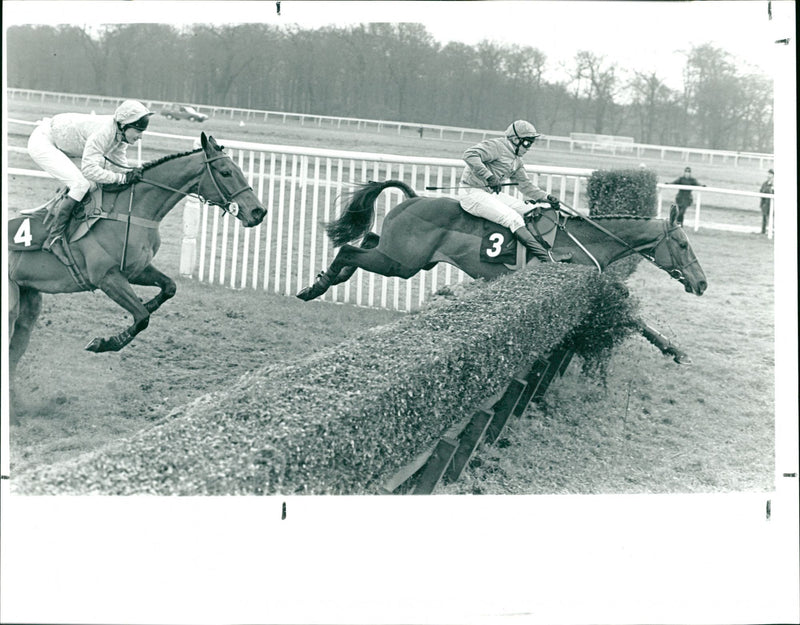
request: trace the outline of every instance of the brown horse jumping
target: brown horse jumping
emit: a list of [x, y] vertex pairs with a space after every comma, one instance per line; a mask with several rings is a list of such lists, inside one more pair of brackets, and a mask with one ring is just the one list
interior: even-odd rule
[[[234, 215], [248, 228], [260, 224], [267, 212], [240, 169], [214, 140], [202, 133], [201, 148], [194, 151], [171, 155], [144, 165], [142, 181], [118, 191], [110, 209], [104, 204], [101, 217], [84, 236], [70, 244], [76, 268], [88, 283], [80, 286], [67, 267], [52, 254], [30, 244], [29, 251], [9, 250], [9, 370], [12, 381], [17, 364], [28, 346], [32, 330], [41, 309], [42, 293], [68, 293], [98, 288], [133, 316], [133, 324], [109, 338], [93, 338], [85, 349], [95, 352], [119, 351], [148, 326], [150, 315], [176, 293], [176, 283], [151, 263], [160, 245], [158, 226], [165, 215], [185, 196], [194, 194]], [[30, 221], [37, 218], [32, 215], [10, 221], [9, 240], [26, 242], [33, 227]], [[142, 302], [130, 285], [158, 286], [161, 291], [147, 302]]]

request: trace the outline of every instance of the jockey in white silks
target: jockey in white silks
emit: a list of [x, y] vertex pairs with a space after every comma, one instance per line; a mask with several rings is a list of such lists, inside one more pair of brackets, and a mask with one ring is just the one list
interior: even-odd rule
[[[68, 193], [54, 210], [54, 215], [50, 228], [50, 235], [43, 248], [52, 252], [66, 264], [70, 264], [62, 244], [67, 224], [72, 213], [87, 193], [99, 184], [129, 184], [141, 178], [141, 168], [121, 170], [128, 167], [127, 148], [138, 141], [147, 127], [151, 113], [142, 103], [135, 100], [127, 100], [120, 104], [113, 115], [103, 115], [64, 113], [45, 120], [35, 128], [28, 141], [28, 154], [46, 172], [68, 187]], [[81, 158], [80, 168], [73, 163], [73, 159]]]
[[[555, 261], [568, 261], [572, 254], [549, 255], [546, 250], [525, 227], [523, 216], [529, 208], [524, 201], [547, 201], [556, 209], [559, 205], [559, 200], [533, 184], [524, 168], [522, 157], [540, 135], [529, 121], [519, 120], [514, 122], [506, 129], [504, 137], [485, 140], [464, 151], [463, 159], [466, 163], [460, 182], [460, 205], [467, 212], [507, 227], [514, 233], [515, 237], [539, 259], [546, 262]], [[501, 185], [507, 178], [516, 184], [525, 199], [519, 199], [501, 191]]]

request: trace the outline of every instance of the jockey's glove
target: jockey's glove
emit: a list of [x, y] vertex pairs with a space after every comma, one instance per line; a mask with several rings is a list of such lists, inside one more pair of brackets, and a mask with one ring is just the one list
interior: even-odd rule
[[129, 170], [125, 175], [125, 180], [124, 184], [128, 185], [137, 182], [141, 180], [143, 176], [143, 169], [140, 167]]
[[502, 182], [502, 178], [493, 174], [488, 177], [486, 182], [486, 186], [494, 193], [500, 193], [501, 189]]
[[549, 202], [552, 208], [558, 210], [560, 206], [560, 202], [559, 198], [550, 194], [548, 194], [545, 199]]

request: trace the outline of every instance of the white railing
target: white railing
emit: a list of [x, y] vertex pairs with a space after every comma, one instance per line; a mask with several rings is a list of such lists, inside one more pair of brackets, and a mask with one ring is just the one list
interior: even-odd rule
[[[327, 268], [336, 253], [321, 225], [336, 218], [336, 201], [357, 185], [372, 180], [400, 179], [422, 194], [431, 196], [454, 195], [464, 161], [269, 145], [257, 145], [239, 142], [225, 142], [231, 153], [270, 212], [263, 223], [252, 229], [241, 228], [237, 220], [212, 208], [187, 204], [185, 211], [182, 272], [203, 281], [227, 285], [233, 288], [254, 288], [292, 295], [313, 282], [317, 273]], [[407, 311], [417, 308], [429, 295], [446, 285], [469, 279], [463, 272], [449, 265], [441, 265], [404, 281], [358, 270], [350, 280], [329, 290], [322, 298], [330, 301]], [[533, 180], [542, 188], [577, 207], [583, 203], [584, 187], [592, 170], [533, 166], [527, 168]], [[376, 201], [376, 220], [372, 230], [378, 233], [387, 212], [405, 198], [401, 191], [392, 188], [385, 191]], [[449, 188], [444, 192], [423, 190], [429, 186]]]
[[[194, 108], [211, 116], [225, 116], [231, 119], [252, 120], [279, 120], [285, 123], [289, 121], [321, 127], [372, 129], [377, 132], [390, 131], [452, 140], [475, 141], [502, 134], [496, 130], [490, 130], [428, 124], [272, 111], [208, 105], [192, 104]], [[748, 164], [764, 169], [774, 165], [774, 155], [771, 154], [634, 143], [623, 140], [611, 143], [606, 139], [596, 141], [544, 135], [540, 143], [547, 148], [565, 149], [571, 151], [588, 149], [592, 153], [598, 152], [615, 154], [634, 155], [638, 158], [644, 157], [695, 162], [741, 165]], [[49, 92], [35, 90], [7, 88], [7, 97], [23, 98], [27, 100], [66, 102], [88, 106], [92, 105], [113, 106], [121, 102], [124, 98], [81, 94]], [[154, 100], [142, 100], [152, 109], [173, 103]]]
[[[665, 192], [676, 190], [692, 190], [694, 200], [693, 205], [694, 211], [693, 230], [698, 231], [700, 227], [711, 229], [750, 233], [760, 233], [762, 212], [760, 207], [751, 208], [731, 205], [723, 203], [722, 210], [728, 212], [727, 223], [705, 221], [701, 224], [700, 216], [703, 197], [723, 197], [753, 198], [755, 204], [755, 199], [767, 198], [771, 202], [768, 216], [767, 233], [768, 238], [772, 239], [774, 228], [774, 194], [769, 194], [712, 187], [703, 187], [662, 183], [657, 183], [658, 193], [657, 217], [665, 214], [664, 204], [665, 200]], [[671, 205], [672, 199], [667, 198], [667, 206]], [[738, 213], [738, 219], [729, 213]], [[729, 223], [735, 220], [739, 223]], [[706, 212], [711, 214], [711, 209]]]
[[[456, 159], [422, 158], [394, 155], [225, 141], [227, 148], [269, 211], [263, 223], [252, 229], [243, 228], [238, 220], [194, 201], [185, 203], [181, 249], [180, 272], [206, 282], [226, 285], [232, 288], [254, 288], [290, 295], [313, 283], [316, 273], [330, 265], [335, 252], [320, 225], [337, 217], [336, 199], [356, 185], [369, 180], [401, 179], [421, 194], [435, 196], [451, 194], [424, 190], [426, 186], [456, 187], [464, 162]], [[407, 311], [418, 307], [428, 295], [445, 285], [469, 279], [461, 271], [449, 265], [442, 264], [411, 279], [387, 278], [359, 271], [348, 281], [329, 290], [323, 298], [330, 301]], [[541, 188], [586, 213], [585, 184], [593, 170], [556, 167], [526, 166], [530, 176]], [[687, 187], [697, 194], [694, 210], [694, 229], [704, 228], [752, 232], [760, 231], [760, 209], [735, 209], [749, 220], [753, 214], [752, 225], [701, 221], [702, 193], [757, 198], [772, 196], [759, 193], [706, 187], [691, 187], [659, 183], [658, 215], [663, 213], [664, 193]], [[398, 189], [387, 189], [376, 202], [376, 222], [371, 230], [379, 232], [385, 213], [405, 198]], [[157, 135], [185, 142], [185, 150], [195, 144], [196, 138], [149, 132], [145, 135]], [[43, 172], [8, 167], [7, 174], [47, 177]], [[772, 214], [768, 236], [772, 236]], [[140, 141], [138, 161], [142, 163]], [[713, 214], [715, 209], [707, 208], [706, 213]]]

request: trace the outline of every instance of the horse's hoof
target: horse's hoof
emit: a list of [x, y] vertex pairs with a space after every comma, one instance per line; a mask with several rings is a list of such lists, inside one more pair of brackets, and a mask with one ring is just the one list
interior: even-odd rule
[[674, 361], [679, 364], [688, 365], [694, 364], [691, 358], [688, 354], [676, 354], [674, 357]]
[[100, 338], [96, 337], [85, 346], [85, 350], [97, 353], [105, 351], [104, 346], [104, 340]]
[[309, 301], [318, 296], [313, 294], [313, 285], [312, 287], [308, 287], [302, 290], [296, 294], [296, 297], [304, 301]]

